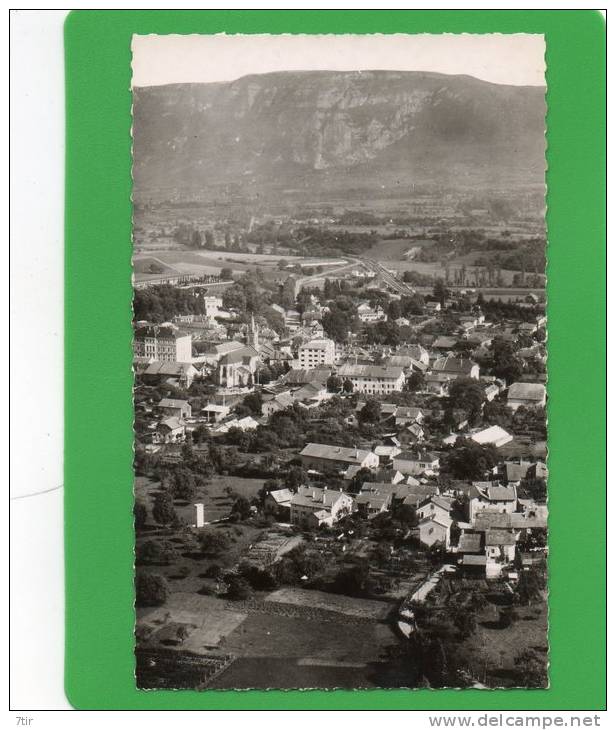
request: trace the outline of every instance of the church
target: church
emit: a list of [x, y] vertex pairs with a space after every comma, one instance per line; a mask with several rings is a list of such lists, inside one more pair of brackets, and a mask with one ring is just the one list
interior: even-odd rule
[[217, 381], [220, 386], [225, 388], [252, 387], [255, 381], [255, 376], [260, 364], [259, 347], [259, 334], [258, 327], [255, 323], [253, 314], [247, 333], [245, 346], [234, 350], [226, 354], [219, 360], [217, 370]]

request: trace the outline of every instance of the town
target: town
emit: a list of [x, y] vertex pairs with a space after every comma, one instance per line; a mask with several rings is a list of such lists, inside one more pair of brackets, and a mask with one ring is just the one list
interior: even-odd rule
[[[174, 231], [175, 265], [157, 255], [158, 224], [138, 227], [134, 308], [135, 497], [137, 681], [141, 688], [336, 687], [545, 687], [547, 682], [546, 318], [543, 274], [543, 261], [514, 275], [486, 261], [426, 270], [430, 245], [446, 246], [445, 236], [393, 237], [405, 268], [365, 250], [381, 245], [361, 232], [347, 236], [325, 234], [338, 221], [320, 218], [279, 245], [266, 242], [272, 226], [251, 222], [242, 234], [210, 232], [182, 224]], [[544, 250], [540, 244], [505, 233], [503, 247]], [[294, 246], [310, 237], [324, 242], [312, 259]], [[209, 266], [177, 267], [177, 260], [198, 261], [195, 249], [205, 248]], [[465, 229], [457, 237], [480, 249], [482, 236]]]

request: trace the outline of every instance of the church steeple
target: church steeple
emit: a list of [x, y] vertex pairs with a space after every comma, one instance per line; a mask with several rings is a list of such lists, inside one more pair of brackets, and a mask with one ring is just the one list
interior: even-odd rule
[[251, 321], [247, 331], [246, 341], [248, 345], [258, 349], [259, 341], [259, 334], [258, 327], [255, 322], [254, 313], [251, 313]]

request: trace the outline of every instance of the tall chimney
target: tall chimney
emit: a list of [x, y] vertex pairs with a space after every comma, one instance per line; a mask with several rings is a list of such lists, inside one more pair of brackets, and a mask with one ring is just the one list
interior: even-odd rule
[[204, 503], [195, 503], [196, 513], [196, 527], [199, 528], [203, 527], [205, 523], [204, 518]]

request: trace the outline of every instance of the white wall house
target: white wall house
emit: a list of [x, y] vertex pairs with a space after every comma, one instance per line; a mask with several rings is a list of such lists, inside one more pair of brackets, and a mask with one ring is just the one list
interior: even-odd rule
[[137, 328], [134, 335], [133, 346], [134, 355], [138, 357], [145, 357], [155, 361], [186, 363], [192, 362], [192, 336], [180, 331], [172, 325], [148, 325]]
[[335, 361], [336, 351], [334, 340], [323, 338], [325, 339], [316, 339], [300, 345], [298, 353], [299, 368], [306, 369], [312, 369], [323, 365], [328, 366], [333, 365]]
[[297, 492], [290, 501], [290, 519], [292, 524], [308, 527], [317, 527], [322, 524], [331, 525], [353, 512], [354, 508], [354, 501], [351, 496], [341, 491], [315, 487], [300, 486]]
[[393, 468], [405, 475], [414, 475], [423, 473], [427, 471], [437, 472], [440, 468], [440, 464], [438, 455], [431, 452], [417, 450], [419, 451], [405, 451], [394, 457], [393, 464]]
[[405, 377], [403, 369], [399, 367], [381, 366], [376, 365], [344, 364], [338, 370], [338, 375], [343, 381], [347, 379], [351, 381], [356, 392], [383, 395], [402, 391], [405, 381]]

